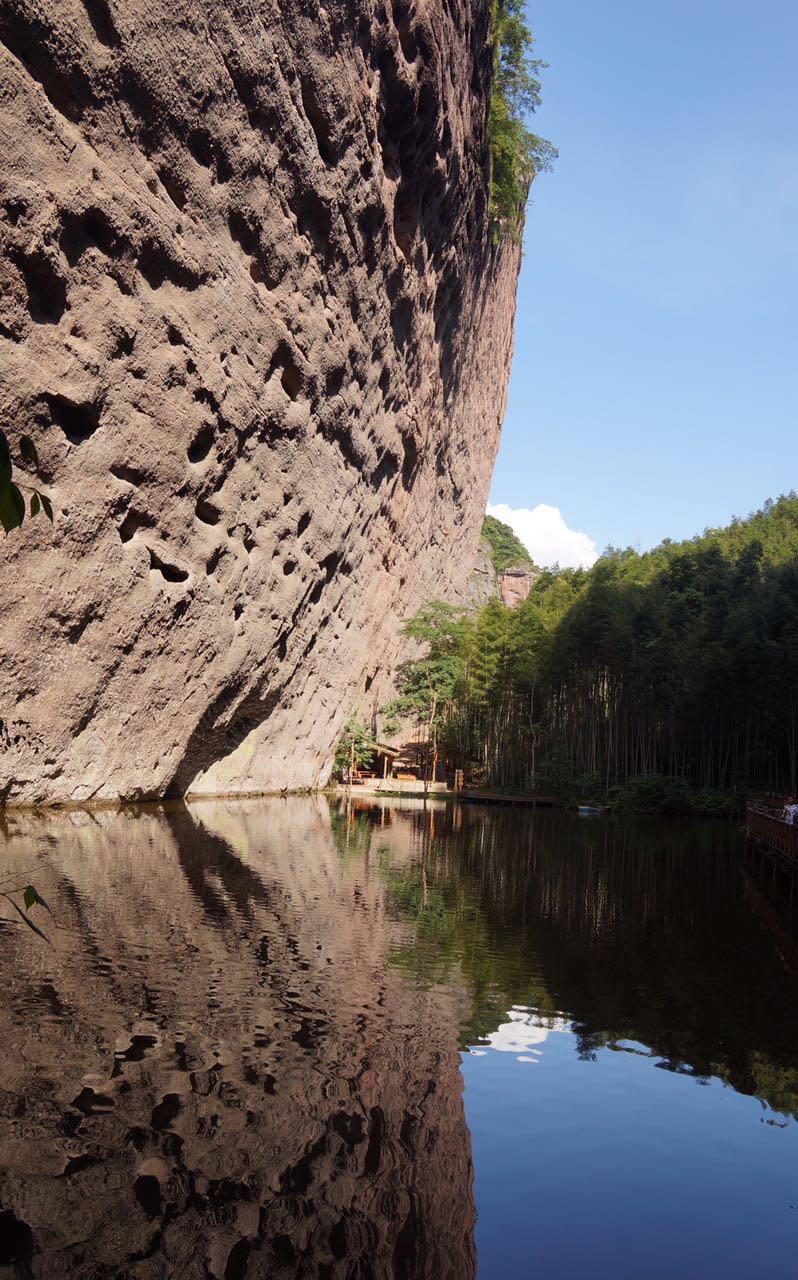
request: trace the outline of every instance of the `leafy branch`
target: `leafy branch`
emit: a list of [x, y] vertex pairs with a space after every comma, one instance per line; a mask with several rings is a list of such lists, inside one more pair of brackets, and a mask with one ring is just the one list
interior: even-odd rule
[[515, 243], [520, 241], [529, 188], [536, 174], [551, 170], [558, 153], [554, 145], [526, 128], [525, 120], [541, 104], [539, 72], [549, 65], [531, 55], [534, 41], [525, 21], [523, 0], [493, 0], [492, 28], [493, 60], [493, 76], [488, 122], [488, 136], [490, 152], [490, 211], [494, 237], [499, 238], [506, 233]]
[[348, 718], [337, 746], [334, 761], [334, 769], [343, 776], [350, 777], [352, 771], [362, 768], [367, 768], [372, 762], [376, 746], [374, 736], [369, 727], [361, 721], [353, 710]]
[[[31, 907], [38, 904], [46, 909], [50, 916], [54, 918], [51, 910], [47, 902], [38, 892], [33, 885], [28, 884], [20, 889], [5, 891], [0, 891], [0, 896], [6, 900], [29, 928], [49, 944], [50, 940], [44, 932], [33, 921], [28, 914]], [[23, 894], [24, 911], [18, 904], [12, 895], [19, 892]]]
[[[39, 490], [14, 479], [14, 467], [26, 466], [32, 469], [36, 479], [42, 479], [38, 454], [32, 439], [26, 435], [21, 436], [19, 442], [20, 461], [14, 462], [6, 434], [0, 429], [0, 522], [6, 534], [23, 524], [27, 510], [32, 518], [42, 512], [52, 523], [53, 519], [53, 509], [49, 498]], [[29, 495], [28, 504], [23, 493], [23, 488]]]

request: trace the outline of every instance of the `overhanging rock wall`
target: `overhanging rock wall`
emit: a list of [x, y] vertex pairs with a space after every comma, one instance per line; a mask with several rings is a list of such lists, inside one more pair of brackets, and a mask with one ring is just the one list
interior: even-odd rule
[[485, 123], [490, 70], [487, 0], [333, 0], [325, 6], [280, 0], [0, 0], [0, 236], [0, 416], [10, 437], [26, 431], [37, 439], [56, 514], [54, 529], [39, 517], [3, 541], [0, 643], [0, 796], [10, 802], [128, 798], [186, 791], [234, 792], [313, 785], [326, 778], [332, 748], [348, 710], [381, 701], [395, 653], [398, 624], [424, 600], [461, 591], [473, 562], [502, 417], [511, 350], [518, 248], [490, 243], [487, 212]]

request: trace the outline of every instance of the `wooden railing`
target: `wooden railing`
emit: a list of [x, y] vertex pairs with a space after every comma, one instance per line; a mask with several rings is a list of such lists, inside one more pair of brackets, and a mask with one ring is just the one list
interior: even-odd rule
[[746, 809], [746, 818], [748, 829], [754, 837], [786, 859], [798, 865], [798, 826], [786, 823], [772, 813], [758, 807], [749, 804]]

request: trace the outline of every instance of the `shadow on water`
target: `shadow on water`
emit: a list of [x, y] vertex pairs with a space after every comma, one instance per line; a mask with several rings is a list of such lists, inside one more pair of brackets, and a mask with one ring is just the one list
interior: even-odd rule
[[180, 866], [192, 895], [200, 902], [210, 921], [220, 924], [237, 913], [251, 920], [255, 905], [269, 906], [269, 889], [257, 872], [237, 857], [227, 840], [207, 829], [187, 806], [173, 805], [164, 814], [177, 851]]

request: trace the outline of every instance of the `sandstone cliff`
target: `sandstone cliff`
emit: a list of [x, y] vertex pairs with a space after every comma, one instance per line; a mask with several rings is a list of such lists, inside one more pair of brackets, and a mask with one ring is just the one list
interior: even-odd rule
[[327, 5], [278, 0], [0, 0], [2, 289], [0, 293], [0, 417], [11, 438], [24, 431], [37, 438], [56, 514], [53, 530], [39, 519], [2, 542], [3, 618], [0, 640], [0, 797], [14, 803], [309, 786], [324, 780], [334, 742], [349, 708], [379, 702], [395, 652], [397, 624], [425, 599], [461, 591], [472, 565], [502, 417], [511, 350], [518, 248], [491, 245], [487, 222], [485, 121], [490, 73], [487, 0], [331, 0]]
[[522, 564], [497, 571], [492, 558], [490, 543], [483, 536], [479, 543], [473, 569], [464, 589], [462, 603], [471, 608], [480, 608], [490, 601], [496, 599], [509, 608], [514, 608], [527, 599], [540, 575], [531, 565]]

